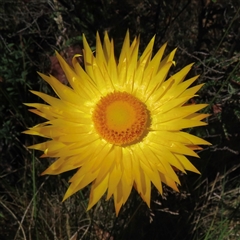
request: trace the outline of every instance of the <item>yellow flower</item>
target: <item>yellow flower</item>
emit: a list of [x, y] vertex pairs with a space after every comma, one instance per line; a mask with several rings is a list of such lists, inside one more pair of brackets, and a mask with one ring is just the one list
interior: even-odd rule
[[48, 120], [31, 128], [24, 133], [50, 138], [50, 140], [29, 147], [44, 152], [43, 157], [58, 158], [43, 174], [58, 174], [74, 169], [78, 169], [70, 181], [70, 185], [65, 195], [64, 200], [81, 189], [92, 183], [88, 208], [92, 208], [107, 191], [106, 199], [114, 197], [115, 210], [117, 215], [121, 207], [127, 200], [133, 185], [145, 202], [150, 206], [151, 184], [152, 182], [162, 195], [162, 182], [177, 191], [177, 186], [180, 182], [175, 170], [199, 172], [184, 155], [198, 157], [194, 150], [201, 149], [197, 145], [208, 145], [209, 143], [202, 139], [182, 131], [182, 129], [206, 125], [202, 120], [208, 116], [207, 114], [195, 113], [206, 106], [206, 104], [186, 104], [203, 85], [190, 86], [199, 76], [194, 77], [184, 81], [185, 77], [191, 68], [192, 63], [167, 79], [168, 71], [174, 63], [173, 59], [176, 49], [163, 59], [163, 54], [167, 44], [161, 47], [154, 57], [152, 57], [154, 37], [139, 58], [139, 38], [135, 38], [131, 44], [128, 31], [127, 32], [118, 61], [114, 54], [114, 44], [106, 32], [102, 46], [98, 33], [96, 37], [96, 52], [92, 52], [84, 36], [83, 41], [84, 48], [83, 52], [84, 64], [84, 70], [77, 61], [78, 54], [72, 60], [71, 68], [57, 52], [57, 57], [71, 87], [62, 84], [54, 77], [40, 74], [43, 79], [52, 86], [58, 98], [36, 91], [30, 91], [44, 100], [47, 104], [34, 103], [25, 105], [35, 108], [30, 111]]

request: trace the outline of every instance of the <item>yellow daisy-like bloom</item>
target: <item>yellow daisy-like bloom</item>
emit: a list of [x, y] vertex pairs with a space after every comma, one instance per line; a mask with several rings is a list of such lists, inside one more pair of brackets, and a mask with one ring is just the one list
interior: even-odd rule
[[152, 57], [154, 37], [139, 58], [139, 38], [135, 38], [131, 44], [128, 31], [119, 57], [117, 61], [114, 54], [114, 44], [106, 32], [102, 46], [98, 32], [96, 38], [96, 52], [92, 52], [84, 36], [83, 43], [84, 70], [76, 60], [80, 55], [73, 56], [71, 68], [57, 52], [57, 57], [71, 87], [64, 85], [54, 77], [40, 74], [43, 79], [52, 86], [58, 98], [36, 91], [30, 91], [43, 99], [47, 104], [34, 103], [25, 105], [35, 108], [30, 111], [48, 120], [31, 128], [24, 133], [50, 138], [50, 140], [30, 147], [44, 152], [43, 157], [58, 158], [43, 174], [58, 174], [74, 169], [78, 170], [70, 180], [70, 185], [65, 195], [64, 200], [91, 183], [91, 189], [88, 209], [92, 208], [107, 191], [106, 199], [114, 197], [115, 210], [117, 215], [121, 207], [127, 200], [133, 185], [144, 201], [150, 206], [151, 188], [152, 182], [162, 195], [162, 182], [178, 192], [177, 186], [180, 182], [175, 170], [199, 172], [184, 155], [198, 157], [194, 150], [201, 148], [196, 145], [209, 145], [207, 141], [180, 130], [187, 128], [206, 125], [202, 120], [208, 116], [207, 114], [195, 113], [206, 106], [206, 104], [186, 104], [203, 85], [199, 85], [188, 88], [199, 76], [194, 77], [184, 81], [185, 77], [191, 68], [192, 63], [167, 79], [168, 71], [174, 63], [173, 59], [176, 49], [163, 59], [166, 44], [161, 47], [154, 57]]

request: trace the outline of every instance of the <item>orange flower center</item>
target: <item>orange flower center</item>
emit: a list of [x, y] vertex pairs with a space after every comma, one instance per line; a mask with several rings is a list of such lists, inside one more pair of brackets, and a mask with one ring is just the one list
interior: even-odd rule
[[143, 137], [146, 132], [147, 125], [149, 117], [147, 109], [145, 105], [135, 97], [125, 92], [115, 92], [109, 94], [101, 99], [97, 104], [94, 110], [93, 115], [93, 120], [95, 128], [99, 135], [103, 138], [110, 143], [117, 145], [121, 145], [132, 144], [136, 142]]

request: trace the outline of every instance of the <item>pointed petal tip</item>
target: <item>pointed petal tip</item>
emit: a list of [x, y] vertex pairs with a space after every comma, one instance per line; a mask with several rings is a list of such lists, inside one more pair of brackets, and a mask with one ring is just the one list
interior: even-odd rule
[[92, 203], [90, 199], [89, 200], [88, 206], [86, 210], [87, 211], [88, 211], [97, 203]]
[[65, 200], [66, 202], [66, 199], [70, 196], [66, 196], [66, 194], [65, 194], [62, 200], [62, 204]]
[[196, 168], [191, 168], [193, 169], [188, 169], [188, 171], [201, 175], [201, 172]]
[[46, 75], [42, 73], [37, 71], [37, 74], [42, 78], [44, 78]]
[[48, 168], [39, 175], [41, 176], [45, 176], [43, 175], [52, 174], [49, 172], [49, 168]]
[[28, 131], [30, 130], [26, 130], [21, 132], [23, 134], [28, 134]]
[[213, 144], [201, 138], [201, 142], [197, 144], [200, 145], [204, 145], [211, 146]]
[[178, 48], [174, 48], [171, 53], [173, 53], [175, 55], [176, 52]]
[[[22, 104], [28, 107], [34, 107], [32, 105], [35, 103], [24, 103]], [[33, 109], [28, 109], [29, 111]], [[30, 92], [32, 91], [30, 90], [29, 90]]]
[[117, 217], [118, 217], [120, 210], [122, 206], [119, 206], [115, 207], [116, 218]]
[[194, 172], [195, 173], [201, 175], [201, 172], [200, 171], [196, 169]]
[[[180, 191], [177, 186], [171, 188], [174, 188], [172, 189], [179, 193]], [[180, 185], [180, 184], [179, 183], [179, 185]]]
[[71, 188], [68, 188], [62, 200], [63, 203], [66, 199], [68, 199], [72, 194], [73, 196], [73, 194], [72, 190], [68, 190]]
[[34, 90], [30, 90], [28, 91], [34, 94], [36, 91]]

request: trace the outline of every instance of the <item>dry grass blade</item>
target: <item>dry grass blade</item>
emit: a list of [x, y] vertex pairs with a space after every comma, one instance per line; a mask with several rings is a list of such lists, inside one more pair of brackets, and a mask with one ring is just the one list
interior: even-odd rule
[[21, 230], [23, 237], [24, 240], [27, 240], [27, 238], [23, 227], [21, 222], [19, 221], [17, 217], [11, 210], [12, 209], [9, 209], [1, 200], [0, 203], [13, 217], [17, 222], [19, 226], [19, 227]]

